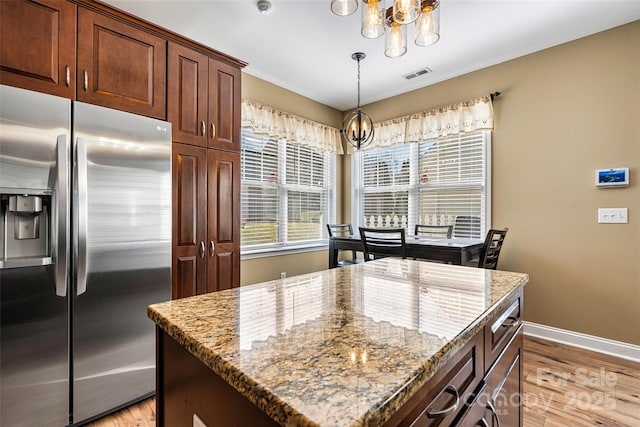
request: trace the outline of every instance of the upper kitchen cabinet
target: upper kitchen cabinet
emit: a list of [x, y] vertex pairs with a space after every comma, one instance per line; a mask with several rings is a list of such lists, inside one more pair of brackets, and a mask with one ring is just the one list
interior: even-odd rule
[[78, 11], [77, 86], [77, 100], [161, 119], [166, 119], [166, 40], [137, 27], [96, 12], [80, 7]]
[[169, 41], [168, 56], [168, 119], [172, 124], [174, 142], [178, 142], [231, 151], [240, 151], [240, 78], [241, 74], [238, 66], [234, 66], [209, 56], [202, 52]]
[[222, 62], [210, 58], [209, 63], [209, 91], [208, 114], [210, 127], [208, 147], [239, 152], [241, 147], [240, 137], [241, 119], [241, 73], [239, 69]]
[[75, 97], [76, 63], [76, 5], [65, 0], [49, 0], [15, 1], [0, 1], [0, 83], [73, 99]]
[[167, 118], [172, 124], [173, 141], [206, 147], [207, 143], [207, 125], [208, 119], [207, 114], [208, 56], [198, 51], [188, 48], [176, 43], [169, 42], [168, 51], [168, 91], [167, 95], [168, 111]]

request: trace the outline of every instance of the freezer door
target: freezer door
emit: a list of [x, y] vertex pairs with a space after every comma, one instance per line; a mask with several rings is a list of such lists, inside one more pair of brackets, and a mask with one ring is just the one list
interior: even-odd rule
[[[66, 426], [69, 421], [69, 345], [68, 302], [65, 276], [67, 272], [66, 256], [68, 229], [67, 206], [59, 203], [68, 196], [68, 147], [70, 139], [71, 102], [67, 99], [0, 85], [0, 346], [0, 425], [17, 427], [26, 426]], [[40, 222], [38, 239], [17, 239], [14, 227], [9, 225], [8, 199], [25, 193], [37, 195], [43, 206]]]
[[170, 300], [171, 206], [171, 130], [170, 123], [82, 103], [74, 103], [74, 228], [77, 243], [74, 254], [75, 276], [73, 297], [73, 422], [78, 423], [155, 392], [155, 332], [153, 322], [147, 318], [146, 311], [149, 304]]

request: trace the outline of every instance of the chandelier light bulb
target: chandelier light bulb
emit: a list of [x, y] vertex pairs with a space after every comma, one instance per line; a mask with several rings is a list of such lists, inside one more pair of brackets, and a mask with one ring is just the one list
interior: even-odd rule
[[417, 20], [420, 13], [420, 0], [394, 0], [393, 7], [393, 18], [395, 22], [402, 25], [411, 23]]
[[437, 42], [440, 38], [439, 29], [439, 15], [440, 9], [436, 0], [430, 4], [423, 7], [422, 13], [420, 17], [416, 22], [416, 32], [415, 43], [419, 46], [428, 46]]
[[406, 33], [406, 26], [400, 25], [395, 22], [391, 22], [389, 31], [387, 34], [385, 53], [386, 57], [395, 58], [402, 56], [407, 52]]
[[331, 0], [331, 11], [335, 14], [339, 16], [347, 16], [353, 14], [357, 10], [358, 6], [358, 0]]
[[384, 22], [384, 0], [363, 0], [366, 6], [362, 8], [362, 18], [361, 33], [363, 37], [371, 39], [379, 37], [384, 34], [385, 29]]

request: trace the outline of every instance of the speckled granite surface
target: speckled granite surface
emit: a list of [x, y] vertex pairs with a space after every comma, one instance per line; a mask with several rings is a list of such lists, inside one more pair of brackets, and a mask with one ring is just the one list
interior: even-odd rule
[[148, 315], [162, 329], [282, 426], [354, 426], [382, 424], [399, 408], [461, 347], [483, 326], [491, 315], [528, 281], [527, 274], [496, 271], [398, 259], [383, 259], [346, 268], [335, 269], [149, 306]]

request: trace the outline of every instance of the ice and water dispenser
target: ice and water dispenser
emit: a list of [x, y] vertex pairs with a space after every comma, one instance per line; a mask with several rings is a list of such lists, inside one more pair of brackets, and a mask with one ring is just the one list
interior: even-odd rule
[[2, 194], [0, 198], [1, 209], [0, 222], [0, 235], [2, 242], [0, 249], [0, 267], [7, 268], [34, 265], [45, 265], [51, 263], [50, 217], [51, 196], [46, 194], [42, 195], [24, 194]]

